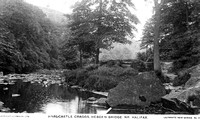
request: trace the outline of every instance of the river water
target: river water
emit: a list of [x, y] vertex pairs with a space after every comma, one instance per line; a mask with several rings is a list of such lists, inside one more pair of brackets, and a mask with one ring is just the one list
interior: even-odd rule
[[100, 98], [104, 96], [102, 96], [92, 93], [84, 91], [82, 92], [76, 89], [73, 89], [66, 86], [67, 85], [52, 84], [48, 86], [43, 85], [43, 84], [27, 82], [22, 82], [22, 80], [16, 80], [15, 84], [10, 85], [8, 84], [0, 84], [0, 101], [4, 102], [3, 107], [8, 108], [9, 108], [11, 113], [20, 113], [24, 112], [29, 113], [35, 113], [56, 114], [89, 114], [99, 114], [104, 113], [107, 109], [109, 109], [104, 106], [99, 106], [92, 104], [88, 103], [87, 100], [90, 97]]

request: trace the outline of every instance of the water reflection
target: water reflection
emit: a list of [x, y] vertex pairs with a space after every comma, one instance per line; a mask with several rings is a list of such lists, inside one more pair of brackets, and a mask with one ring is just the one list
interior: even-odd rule
[[44, 105], [44, 107], [42, 107], [42, 108], [44, 112], [45, 113], [49, 114], [53, 114], [60, 113], [58, 114], [74, 113], [90, 113], [95, 114], [96, 112], [96, 111], [95, 107], [94, 107], [87, 105], [85, 101], [81, 101], [81, 99], [77, 96], [76, 95], [75, 99], [69, 100], [71, 101], [59, 102], [50, 102]]
[[[89, 113], [96, 114], [100, 110], [106, 111], [106, 108], [100, 108], [90, 105], [92, 104], [87, 104], [86, 99], [93, 96], [97, 98], [103, 97], [101, 96], [87, 92], [79, 92], [78, 90], [69, 88], [63, 85], [53, 84], [50, 85], [46, 87], [43, 85], [38, 83], [22, 82], [22, 80], [15, 80], [17, 81], [15, 84], [11, 85], [4, 85], [0, 84], [0, 101], [4, 102], [4, 107], [7, 107], [11, 109], [10, 113], [11, 112], [16, 112], [14, 113], [20, 112], [20, 113], [25, 111], [29, 113], [42, 113], [53, 114], [60, 113], [58, 114], [75, 113]], [[13, 97], [12, 94], [19, 94], [20, 96]]]

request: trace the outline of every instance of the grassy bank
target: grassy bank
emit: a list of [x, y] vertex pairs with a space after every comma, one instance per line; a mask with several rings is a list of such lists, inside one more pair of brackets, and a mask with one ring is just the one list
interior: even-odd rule
[[112, 67], [106, 66], [101, 66], [99, 67], [88, 67], [86, 68], [73, 70], [65, 72], [66, 82], [70, 85], [77, 85], [81, 87], [85, 88], [89, 90], [104, 91], [108, 91], [108, 90], [117, 86], [119, 82], [123, 81], [129, 78], [131, 78], [138, 74], [138, 71], [130, 67], [125, 68], [118, 66], [110, 66]]

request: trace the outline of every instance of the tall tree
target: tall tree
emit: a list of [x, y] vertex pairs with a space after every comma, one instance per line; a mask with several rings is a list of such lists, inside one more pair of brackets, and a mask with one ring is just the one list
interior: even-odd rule
[[[198, 64], [199, 49], [199, 31], [199, 17], [197, 17], [200, 12], [199, 5], [200, 5], [200, 1], [196, 0], [192, 1], [188, 0], [167, 0], [163, 5], [161, 11], [160, 29], [159, 40], [160, 52], [161, 59], [167, 60], [166, 59], [175, 61], [175, 66], [179, 65], [179, 68], [184, 67], [188, 67], [192, 65]], [[155, 16], [153, 16], [153, 17], [146, 25], [145, 30], [143, 34], [144, 35], [142, 41], [141, 47], [145, 48], [147, 46], [153, 46], [153, 39], [154, 33], [152, 30], [153, 27], [156, 26], [155, 22]]]
[[161, 0], [159, 4], [158, 0], [154, 0], [155, 12], [155, 19], [154, 34], [154, 58], [153, 56], [154, 60], [153, 58], [154, 62], [154, 70], [157, 74], [161, 74], [161, 69], [160, 60], [159, 45], [159, 37], [160, 31], [159, 33], [160, 29], [159, 31], [160, 27], [161, 12], [161, 8], [164, 2], [164, 0]]
[[[139, 22], [136, 16], [130, 12], [130, 8], [134, 9], [134, 6], [131, 0], [118, 0], [120, 1], [113, 0], [107, 1], [109, 0], [94, 0], [96, 1], [88, 0], [82, 0], [82, 1], [75, 4], [74, 10], [71, 16], [72, 20], [72, 22], [70, 25], [72, 31], [81, 31], [81, 29], [83, 34], [80, 35], [80, 32], [77, 32], [79, 33], [72, 35], [77, 37], [78, 35], [79, 40], [83, 42], [84, 43], [80, 38], [84, 38], [84, 41], [90, 41], [95, 43], [95, 50], [94, 52], [96, 64], [100, 63], [99, 62], [99, 60], [100, 48], [102, 48], [109, 49], [111, 46], [113, 42], [126, 43], [130, 43], [130, 42], [127, 38], [127, 36], [134, 36], [132, 32], [132, 30], [136, 30], [135, 26], [133, 26]], [[81, 26], [86, 25], [87, 23], [87, 27], [84, 27], [80, 28]], [[75, 27], [73, 26], [78, 26], [77, 29], [72, 29]], [[79, 16], [78, 18], [77, 20], [77, 16]]]

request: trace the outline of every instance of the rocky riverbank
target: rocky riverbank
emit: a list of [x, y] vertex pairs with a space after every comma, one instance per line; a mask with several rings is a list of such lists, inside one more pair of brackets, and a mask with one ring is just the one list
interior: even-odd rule
[[[26, 74], [11, 74], [3, 75], [3, 72], [1, 72], [0, 77], [0, 85], [4, 85], [5, 87], [3, 87], [3, 91], [8, 91], [9, 89], [10, 88], [5, 86], [11, 85], [13, 85], [18, 81], [27, 82], [32, 83], [30, 84], [37, 83], [43, 85], [45, 87], [47, 87], [52, 84], [56, 84], [60, 85], [65, 84], [65, 79], [63, 75], [63, 72], [67, 70], [41, 70], [39, 71], [34, 73]], [[5, 107], [4, 108], [4, 103], [0, 101], [0, 112], [9, 112], [10, 110], [9, 108]], [[19, 94], [12, 94], [11, 97], [18, 97], [21, 95]]]
[[[53, 70], [55, 71], [42, 70], [35, 73], [27, 74], [18, 74], [0, 75], [0, 84], [6, 85], [10, 85], [15, 84], [16, 80], [21, 80], [24, 82], [37, 83], [42, 84], [45, 88], [52, 84], [65, 85], [74, 89], [78, 89], [80, 91], [86, 91], [103, 96], [99, 99], [92, 97], [87, 99], [87, 103], [95, 106], [98, 105], [107, 107], [110, 106], [112, 107], [109, 113], [118, 113], [119, 110], [124, 114], [135, 114], [139, 113], [144, 114], [198, 114], [200, 106], [199, 102], [200, 98], [200, 84], [199, 80], [200, 76], [200, 65], [198, 65], [183, 71], [176, 75], [172, 73], [164, 72], [165, 76], [164, 78], [158, 78], [154, 72], [142, 72], [140, 73], [131, 68], [126, 68], [114, 67], [110, 68], [106, 67], [102, 67], [90, 71], [84, 70], [71, 71], [65, 70]], [[5, 107], [3, 107], [3, 103], [0, 103], [0, 111], [10, 111]], [[21, 95], [13, 94], [12, 97], [16, 97]], [[92, 88], [99, 87], [98, 89], [92, 89]], [[165, 81], [164, 85], [161, 81]], [[4, 88], [5, 92], [8, 88]], [[107, 87], [101, 90], [102, 87]]]
[[27, 82], [36, 83], [34, 82], [45, 84], [43, 85], [56, 84], [63, 84], [65, 81], [65, 77], [64, 79], [63, 72], [66, 70], [51, 70], [53, 71], [47, 70], [42, 70], [40, 71], [35, 73], [25, 74], [15, 74], [1, 75], [0, 78], [0, 84], [15, 84], [13, 83], [17, 80], [22, 80], [23, 82]]
[[[158, 79], [153, 72], [146, 72], [140, 73], [131, 79], [127, 79], [121, 82], [115, 87], [109, 91], [108, 97], [106, 101], [112, 108], [110, 113], [117, 113], [117, 111], [124, 111], [124, 113], [137, 114], [137, 113], [146, 114], [184, 114], [199, 114], [200, 112], [200, 84], [200, 65], [198, 65], [193, 67], [179, 72], [178, 74], [170, 73], [167, 71], [163, 72], [164, 76], [163, 80]], [[164, 83], [159, 82], [164, 81]]]
[[179, 78], [173, 80], [177, 81], [179, 82], [172, 82], [175, 83], [179, 83], [179, 86], [173, 87], [175, 88], [170, 90], [172, 91], [168, 94], [162, 97], [163, 101], [165, 107], [167, 107], [176, 111], [184, 111], [189, 112], [195, 114], [199, 114], [200, 112], [200, 65], [196, 65], [196, 66], [190, 68], [179, 72], [179, 77], [181, 77], [181, 79]]

